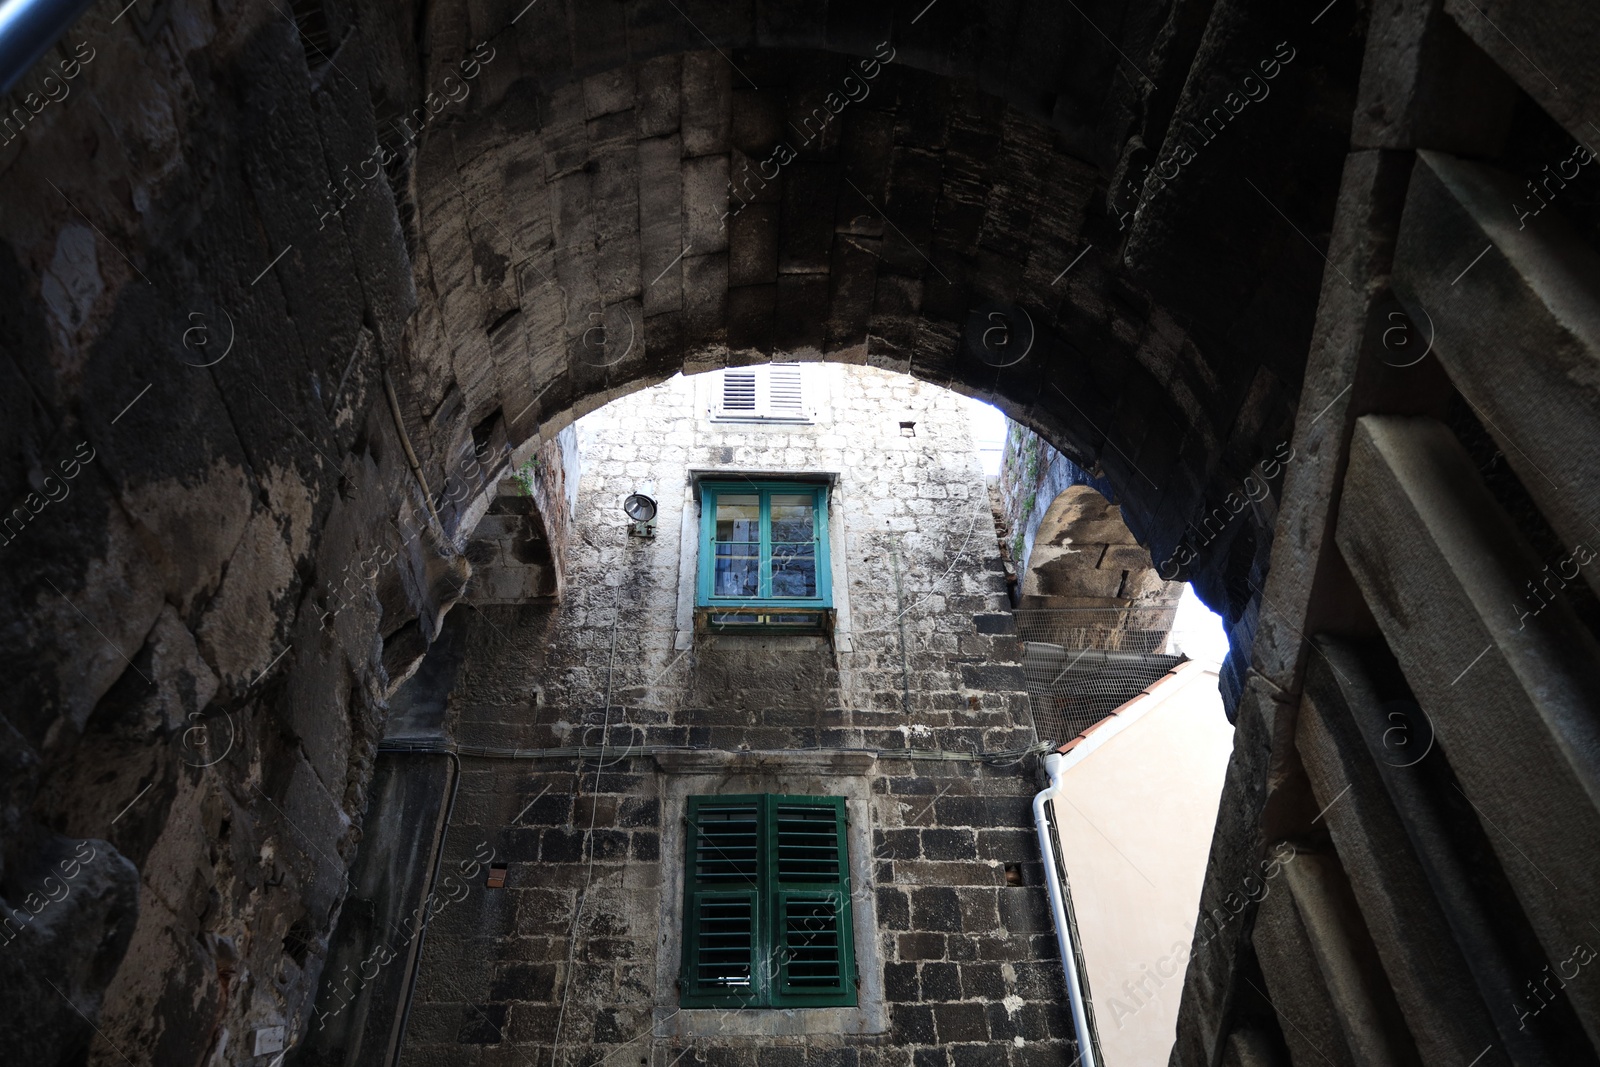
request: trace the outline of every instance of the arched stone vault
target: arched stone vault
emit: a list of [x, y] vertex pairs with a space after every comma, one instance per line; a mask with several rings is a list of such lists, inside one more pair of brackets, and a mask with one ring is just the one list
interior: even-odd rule
[[[1026, 83], [1028, 65], [997, 78], [995, 43], [953, 66], [917, 43], [881, 45], [863, 25], [789, 38], [758, 14], [756, 40], [829, 45], [829, 53], [760, 47], [729, 56], [701, 49], [607, 67], [574, 43], [571, 67], [529, 63], [520, 45], [510, 68], [483, 67], [483, 104], [424, 143], [412, 179], [422, 277], [438, 299], [424, 303], [411, 348], [417, 378], [436, 394], [467, 381], [474, 417], [500, 410], [516, 439], [532, 435], [534, 418], [553, 425], [631, 381], [785, 352], [874, 361], [986, 398], [1111, 478], [1139, 537], [1164, 556], [1205, 496], [1225, 496], [1259, 451], [1285, 439], [1298, 370], [1281, 356], [1308, 327], [1317, 259], [1276, 208], [1326, 213], [1331, 184], [1231, 180], [1221, 215], [1175, 186], [1151, 198], [1147, 211], [1115, 217], [1138, 199], [1090, 161], [1122, 158], [1103, 123], [1129, 119], [1134, 82], [1116, 78], [1096, 105], [1109, 113], [1093, 132], [1079, 120], [1089, 106], [1075, 72], [1050, 92]], [[1268, 120], [1213, 152], [1221, 174], [1238, 155], [1273, 150], [1338, 159], [1337, 130]], [[1265, 535], [1228, 559], [1237, 530], [1195, 572], [1213, 600], [1236, 619], [1252, 597], [1238, 576], [1265, 563]], [[1322, 81], [1290, 105], [1338, 110], [1341, 71], [1354, 54], [1338, 30], [1294, 52]], [[1033, 328], [1031, 356], [999, 371], [978, 356], [992, 308]], [[861, 57], [885, 56], [860, 103], [847, 100], [810, 144], [811, 119], [852, 75], [861, 86]], [[625, 55], [649, 54], [663, 39], [628, 22]], [[1235, 46], [1275, 50], [1256, 12]], [[614, 367], [601, 367], [621, 345], [596, 348], [597, 326], [632, 346]], [[795, 152], [770, 183], [759, 179], [782, 145]], [[1188, 12], [1174, 13], [1160, 37], [1174, 49]], [[1189, 266], [1173, 275], [1171, 242], [1190, 243]], [[1114, 253], [1125, 236], [1140, 258], [1119, 264]], [[976, 78], [934, 78], [918, 65]], [[1096, 47], [1072, 35], [1073, 56]], [[1158, 113], [1159, 92], [1142, 104]]]
[[[194, 1060], [268, 1001], [292, 1019], [304, 1013], [358, 830], [386, 695], [437, 632], [467, 573], [459, 544], [504, 456], [611, 398], [668, 374], [785, 354], [876, 363], [988, 399], [1116, 486], [1131, 528], [1158, 556], [1288, 432], [1323, 265], [1315, 241], [1331, 220], [1361, 44], [1361, 8], [1343, 5], [1311, 31], [1272, 4], [1236, 2], [902, 5], [498, 0], [468, 4], [330, 3], [295, 26], [277, 5], [91, 13], [67, 35], [94, 48], [75, 91], [0, 149], [8, 210], [0, 222], [1, 488], [26, 514], [7, 538], [0, 594], [7, 671], [4, 892], [16, 893], [43, 841], [93, 837], [111, 857], [77, 919], [34, 954], [4, 957], [53, 1045], [17, 1050], [41, 1063], [91, 1036], [41, 981], [52, 976], [87, 1007], [101, 1000], [107, 1036]], [[1170, 133], [1276, 50], [1292, 39], [1294, 70], [1163, 190], [1135, 186]], [[1273, 516], [1270, 506], [1245, 518], [1196, 563], [1193, 575], [1247, 647]], [[881, 41], [893, 50], [865, 98], [845, 108], [723, 227], [729, 182], [763, 161]], [[44, 480], [81, 446], [89, 453], [67, 496], [43, 506]], [[1030, 352], [1005, 369], [984, 358], [985, 332], [1000, 324]], [[388, 559], [357, 600], [334, 603], [340, 575]], [[492, 50], [458, 103], [442, 95], [485, 41]], [[228, 992], [244, 970], [260, 977], [255, 1007]], [[429, 113], [413, 151], [391, 121]], [[396, 152], [380, 177], [370, 163], [380, 142]], [[126, 863], [143, 872], [137, 912]], [[625, 330], [636, 346], [606, 365]], [[349, 203], [329, 214], [333, 182]]]

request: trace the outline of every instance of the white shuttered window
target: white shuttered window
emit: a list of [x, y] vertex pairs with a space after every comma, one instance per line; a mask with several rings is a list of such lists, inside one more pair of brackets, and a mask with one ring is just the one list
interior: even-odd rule
[[776, 362], [769, 364], [721, 371], [721, 382], [713, 407], [713, 415], [722, 418], [753, 419], [793, 421], [810, 421], [812, 415], [806, 394], [803, 365], [796, 362]]

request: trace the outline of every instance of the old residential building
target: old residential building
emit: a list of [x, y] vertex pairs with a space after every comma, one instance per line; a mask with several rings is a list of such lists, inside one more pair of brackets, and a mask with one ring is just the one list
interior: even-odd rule
[[[614, 402], [580, 421], [563, 475], [579, 485], [558, 602], [479, 607], [446, 642], [456, 683], [432, 737], [410, 726], [381, 758], [428, 777], [426, 748], [469, 754], [451, 774], [444, 871], [458, 871], [463, 897], [430, 919], [414, 994], [341, 989], [337, 967], [325, 978], [309, 1062], [365, 1062], [406, 1010], [405, 1063], [475, 1063], [480, 1048], [498, 1047], [537, 1063], [633, 1056], [718, 1062], [910, 1063], [918, 1048], [981, 1056], [989, 1042], [1026, 1046], [1027, 1064], [1066, 1060], [1070, 1027], [1029, 807], [1036, 750], [988, 495], [958, 397], [889, 371], [815, 363], [761, 366], [674, 380]], [[342, 931], [341, 958], [370, 961], [404, 919], [402, 904], [439, 891], [426, 852], [402, 876], [379, 882]], [[408, 820], [378, 804], [364, 849], [386, 850]], [[497, 571], [527, 566], [504, 557], [481, 566], [472, 581], [494, 586]], [[427, 659], [410, 687], [438, 686]]]

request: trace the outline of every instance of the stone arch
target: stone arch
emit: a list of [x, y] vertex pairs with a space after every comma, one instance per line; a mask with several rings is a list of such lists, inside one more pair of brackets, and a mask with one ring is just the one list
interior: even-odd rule
[[[358, 839], [373, 756], [392, 683], [414, 669], [462, 589], [461, 539], [504, 460], [605, 400], [665, 375], [788, 352], [880, 364], [986, 398], [1116, 485], [1131, 527], [1158, 556], [1289, 428], [1323, 262], [1298, 232], [1326, 232], [1345, 146], [1360, 32], [1341, 6], [1295, 60], [1309, 74], [1206, 151], [1214, 166], [1164, 190], [1139, 179], [1181, 108], [1179, 86], [1216, 84], [1272, 54], [1289, 14], [1268, 9], [1207, 21], [1203, 5], [1010, 6], [949, 0], [920, 13], [840, 4], [799, 16], [786, 3], [492, 3], [325, 5], [326, 24], [299, 28], [271, 4], [223, 20], [216, 11], [92, 12], [70, 35], [98, 46], [82, 82], [97, 106], [55, 106], [3, 150], [8, 210], [0, 227], [5, 434], [0, 486], [27, 514], [0, 585], [16, 764], [0, 808], [6, 842], [104, 835], [146, 872], [151, 899], [176, 902], [175, 939], [128, 928], [129, 884], [105, 884], [106, 911], [80, 925], [87, 939], [128, 937], [152, 974], [198, 974], [192, 1008], [152, 1014], [125, 1007], [160, 1000], [159, 980], [125, 973], [112, 980], [128, 1042], [199, 1061], [224, 1018], [241, 1034], [245, 1009], [224, 994], [240, 950], [302, 1016], [326, 931], [345, 891], [338, 864]], [[644, 242], [624, 274], [604, 269], [625, 240], [593, 193], [644, 176], [611, 159], [674, 133], [638, 126], [664, 68], [678, 76], [678, 140], [703, 108], [709, 140], [686, 158], [714, 172], [683, 204], [714, 214], [735, 156], [768, 159], [771, 124], [884, 39], [900, 50], [866, 108], [843, 111], [841, 124], [879, 125], [872, 152], [798, 158], [733, 221], [711, 309], [653, 308]], [[556, 166], [548, 285], [564, 294], [524, 301], [514, 263], [468, 207], [516, 191], [517, 157], [535, 134]], [[1267, 528], [1219, 543], [1194, 569], [1247, 641], [1269, 541]], [[873, 211], [845, 210], [838, 272], [829, 245], [826, 302], [815, 302], [821, 271], [802, 169], [835, 191], [850, 176]], [[572, 347], [625, 327], [635, 269], [645, 348], [624, 370], [571, 363]], [[92, 984], [26, 992], [63, 1041], [88, 1034], [68, 1009], [105, 991]], [[417, 152], [373, 162], [380, 128], [421, 106], [429, 116]], [[91, 456], [68, 497], [45, 508], [35, 486], [81, 442]], [[445, 108], [450, 78], [485, 39], [504, 56], [482, 64], [471, 99]], [[1299, 171], [1257, 174], [1257, 194], [1221, 178], [1269, 150], [1299, 160]], [[549, 332], [562, 342], [563, 374], [519, 375]], [[996, 329], [1034, 341], [1026, 360], [981, 358]], [[234, 355], [215, 362], [192, 347], [197, 314]], [[271, 838], [269, 887], [227, 855], [258, 856]], [[383, 572], [346, 601], [331, 596], [382, 556]], [[590, 247], [556, 242], [554, 221], [590, 227]], [[108, 745], [136, 726], [161, 744]], [[635, 106], [606, 102], [620, 74]], [[68, 957], [47, 945], [10, 965]], [[678, 272], [718, 269], [686, 252]], [[133, 21], [151, 50], [124, 47]], [[628, 110], [634, 129], [608, 141]]]
[[[1129, 263], [1083, 256], [1134, 237], [1105, 169], [1106, 147], [1064, 118], [1065, 88], [1047, 117], [1024, 102], [1044, 97], [933, 58], [916, 45], [884, 52], [863, 29], [790, 39], [758, 15], [759, 35], [711, 37], [626, 35], [626, 48], [569, 65], [533, 66], [520, 50], [507, 67], [483, 69], [483, 98], [421, 143], [406, 188], [423, 282], [433, 290], [410, 329], [408, 378], [426, 395], [462, 388], [473, 416], [498, 409], [525, 441], [637, 382], [782, 354], [875, 362], [988, 399], [1116, 486], [1130, 526], [1160, 559], [1176, 549], [1187, 517], [1222, 495], [1273, 440], [1286, 438], [1297, 379], [1250, 355], [1238, 317], [1252, 313], [1153, 289]], [[1254, 594], [1238, 592], [1263, 573], [1269, 536], [1235, 532], [1191, 570], [1224, 615], [1241, 620]], [[1290, 285], [1301, 250], [1257, 244], [1235, 283]], [[1273, 328], [1288, 326], [1296, 302], [1287, 292]], [[848, 79], [871, 96], [839, 96]], [[1014, 337], [1004, 353], [988, 347]]]

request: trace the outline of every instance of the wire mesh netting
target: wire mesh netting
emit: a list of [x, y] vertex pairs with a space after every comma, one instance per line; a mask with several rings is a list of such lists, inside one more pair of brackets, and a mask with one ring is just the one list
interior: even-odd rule
[[1022, 644], [1022, 664], [1037, 738], [1063, 743], [1104, 718], [1186, 659], [1183, 655], [1162, 653], [1172, 621], [1173, 605], [1160, 603], [1130, 607], [1106, 608], [1016, 609], [1015, 615], [1018, 638]]

